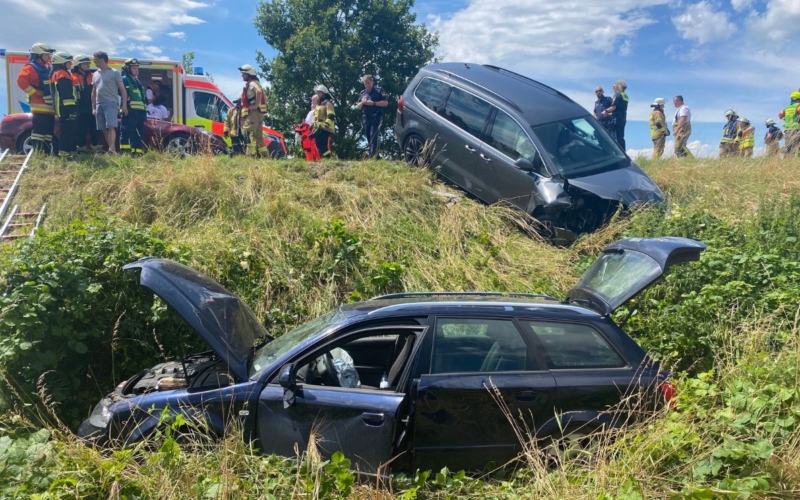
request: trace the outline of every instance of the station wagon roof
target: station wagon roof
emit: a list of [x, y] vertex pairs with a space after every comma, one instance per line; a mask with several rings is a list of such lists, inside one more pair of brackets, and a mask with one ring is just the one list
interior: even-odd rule
[[588, 115], [584, 108], [562, 93], [540, 82], [498, 67], [478, 64], [458, 62], [450, 62], [428, 65], [423, 70], [427, 72], [453, 78], [455, 80], [466, 80], [502, 101], [509, 101], [512, 107], [518, 112], [533, 126], [565, 119]]

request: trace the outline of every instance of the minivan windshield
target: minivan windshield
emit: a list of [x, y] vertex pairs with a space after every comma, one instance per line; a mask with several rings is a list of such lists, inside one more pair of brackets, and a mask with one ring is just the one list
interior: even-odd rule
[[280, 357], [302, 342], [336, 324], [340, 323], [345, 320], [345, 317], [338, 308], [326, 314], [308, 322], [264, 345], [256, 350], [253, 356], [253, 361], [249, 373], [251, 377], [256, 373], [269, 366], [272, 362]]
[[559, 174], [566, 178], [574, 178], [614, 170], [625, 167], [629, 164], [628, 158], [604, 128], [595, 120], [587, 117], [562, 120], [532, 127], [534, 133], [542, 144], [547, 155], [552, 161]]

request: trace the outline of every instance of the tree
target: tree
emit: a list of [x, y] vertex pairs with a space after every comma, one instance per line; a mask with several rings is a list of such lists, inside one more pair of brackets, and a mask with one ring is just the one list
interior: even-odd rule
[[270, 60], [259, 53], [258, 60], [263, 75], [269, 83], [267, 116], [270, 125], [287, 132], [307, 114], [313, 87], [317, 84], [324, 84], [331, 92], [336, 109], [339, 130], [333, 139], [333, 151], [339, 158], [356, 158], [364, 150], [365, 142], [362, 131], [360, 113], [353, 107], [362, 88], [361, 75], [372, 74], [377, 82], [387, 93], [390, 103], [384, 110], [381, 150], [396, 149], [387, 139], [395, 120], [397, 100], [419, 68], [433, 61], [438, 41], [438, 35], [429, 33], [423, 24], [415, 24], [416, 15], [411, 12], [414, 0], [262, 0], [257, 9], [255, 26], [268, 44], [279, 53]]
[[189, 75], [193, 74], [194, 70], [194, 63], [195, 55], [194, 51], [190, 51], [183, 54], [181, 63], [184, 73]]

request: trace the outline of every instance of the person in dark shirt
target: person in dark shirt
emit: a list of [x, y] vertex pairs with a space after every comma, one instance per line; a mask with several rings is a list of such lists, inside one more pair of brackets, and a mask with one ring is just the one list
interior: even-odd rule
[[604, 89], [601, 87], [596, 87], [595, 94], [597, 98], [595, 102], [593, 115], [607, 131], [611, 134], [612, 138], [616, 139], [616, 133], [613, 124], [613, 117], [603, 114], [604, 111], [611, 106], [612, 100], [610, 97], [604, 95]]
[[619, 146], [625, 151], [626, 146], [624, 133], [627, 119], [627, 111], [629, 100], [626, 93], [627, 85], [625, 81], [619, 80], [614, 83], [613, 89], [615, 93], [610, 107], [604, 111], [604, 115], [610, 115], [613, 119], [615, 123], [616, 139]]
[[364, 75], [362, 79], [365, 88], [361, 92], [357, 101], [356, 108], [361, 111], [362, 117], [362, 126], [368, 142], [369, 156], [371, 158], [377, 154], [378, 146], [378, 142], [383, 114], [383, 110], [388, 104], [385, 91], [379, 87], [374, 85], [373, 79], [371, 75]]

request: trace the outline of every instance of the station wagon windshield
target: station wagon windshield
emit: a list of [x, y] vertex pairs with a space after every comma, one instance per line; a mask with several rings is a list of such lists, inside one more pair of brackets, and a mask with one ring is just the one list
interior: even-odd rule
[[249, 375], [252, 376], [256, 373], [269, 366], [272, 362], [288, 352], [293, 348], [304, 341], [336, 324], [344, 321], [345, 317], [338, 308], [309, 322], [308, 322], [264, 345], [255, 351]]
[[624, 153], [598, 122], [584, 118], [574, 118], [549, 123], [532, 127], [533, 131], [542, 144], [557, 170], [565, 178], [572, 178], [585, 176], [618, 169], [627, 166], [629, 162]]

